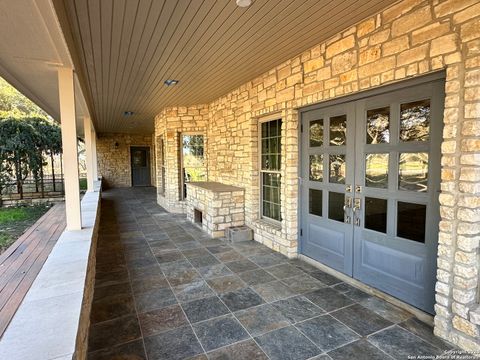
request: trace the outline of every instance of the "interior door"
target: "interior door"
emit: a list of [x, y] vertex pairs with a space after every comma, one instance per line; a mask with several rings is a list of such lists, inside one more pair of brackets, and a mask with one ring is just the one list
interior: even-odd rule
[[443, 118], [443, 79], [345, 103], [302, 112], [301, 189], [301, 232], [299, 252], [428, 312], [433, 312], [439, 215], [438, 194], [440, 190], [440, 147]]
[[353, 228], [351, 214], [347, 213], [352, 201], [351, 195], [354, 173], [353, 163], [354, 159], [355, 109], [352, 103], [347, 105], [333, 106], [311, 111], [303, 114], [303, 128], [302, 139], [305, 149], [302, 153], [302, 202], [303, 206], [302, 229], [304, 241], [301, 242], [301, 252], [345, 274], [352, 275]]
[[131, 166], [132, 186], [151, 186], [150, 178], [150, 174], [149, 147], [131, 147]]

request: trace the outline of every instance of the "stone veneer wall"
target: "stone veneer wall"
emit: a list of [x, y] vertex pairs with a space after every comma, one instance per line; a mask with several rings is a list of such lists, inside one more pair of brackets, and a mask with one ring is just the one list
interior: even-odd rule
[[187, 185], [188, 200], [186, 206], [187, 219], [195, 223], [195, 210], [202, 211], [202, 229], [215, 238], [225, 236], [225, 229], [234, 226], [239, 226], [244, 225], [245, 221], [244, 208], [244, 189], [238, 188], [227, 190], [217, 191], [192, 185]]
[[[155, 167], [155, 143], [154, 138], [150, 135], [120, 134], [99, 134], [97, 141], [98, 174], [103, 177], [103, 181], [106, 188], [111, 187], [131, 187], [131, 181], [130, 146], [141, 146], [150, 147], [151, 182], [152, 186], [156, 184]], [[118, 148], [114, 145], [118, 142]]]
[[[163, 110], [155, 119], [155, 134], [157, 154], [156, 159], [157, 183], [161, 185], [161, 160], [160, 137], [164, 137], [165, 155], [165, 193], [161, 194], [160, 187], [157, 187], [157, 199], [159, 204], [170, 212], [175, 212], [184, 213], [186, 210], [186, 204], [181, 198], [181, 175], [180, 162], [181, 156], [180, 135], [183, 133], [196, 133], [204, 135], [204, 140], [205, 148], [208, 148], [208, 137], [206, 132], [208, 117], [208, 104], [188, 107], [174, 107]], [[205, 161], [208, 162], [208, 154], [205, 152]]]
[[[479, 0], [405, 0], [354, 26], [344, 30], [329, 40], [291, 59], [202, 108], [201, 122], [206, 128], [208, 169], [209, 180], [245, 187], [246, 223], [254, 229], [256, 240], [291, 257], [297, 253], [298, 145], [298, 125], [296, 108], [328, 100], [439, 70], [446, 70], [444, 125], [442, 152], [441, 218], [439, 238], [435, 328], [435, 333], [465, 349], [480, 351], [479, 267], [480, 213], [480, 6]], [[273, 227], [259, 220], [258, 135], [258, 119], [277, 112], [283, 119], [282, 135], [282, 222], [280, 227]], [[172, 139], [183, 127], [183, 119], [190, 111], [197, 112], [198, 107], [165, 109], [156, 119], [156, 133], [166, 133]], [[171, 149], [168, 180], [175, 191], [175, 163], [178, 159], [178, 147]]]

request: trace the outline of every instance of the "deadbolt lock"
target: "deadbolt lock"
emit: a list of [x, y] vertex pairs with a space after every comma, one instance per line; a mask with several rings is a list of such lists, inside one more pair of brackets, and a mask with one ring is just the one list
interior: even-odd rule
[[356, 185], [355, 188], [355, 192], [360, 193], [362, 192], [362, 186], [360, 185]]
[[352, 190], [352, 185], [346, 185], [345, 191], [348, 192], [350, 192], [351, 194]]

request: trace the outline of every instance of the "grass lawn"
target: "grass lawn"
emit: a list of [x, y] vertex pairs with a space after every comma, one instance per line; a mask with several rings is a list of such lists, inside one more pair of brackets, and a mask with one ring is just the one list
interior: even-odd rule
[[11, 244], [43, 215], [51, 206], [50, 204], [44, 204], [42, 205], [28, 206], [4, 208], [0, 208], [0, 253], [6, 250]]

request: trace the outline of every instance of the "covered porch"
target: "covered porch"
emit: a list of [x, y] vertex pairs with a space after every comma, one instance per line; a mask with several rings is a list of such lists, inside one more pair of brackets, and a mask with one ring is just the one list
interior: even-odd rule
[[130, 188], [105, 191], [102, 196], [102, 213], [97, 251], [96, 279], [92, 305], [88, 359], [124, 358], [147, 359], [307, 359], [311, 358], [322, 359], [402, 359], [411, 354], [439, 355], [455, 349], [433, 335], [433, 328], [417, 319], [411, 314], [373, 295], [360, 290], [319, 269], [299, 260], [291, 260], [261, 244], [249, 241], [230, 244], [223, 239], [213, 239], [186, 219], [185, 215], [170, 214], [155, 203], [155, 188]]

